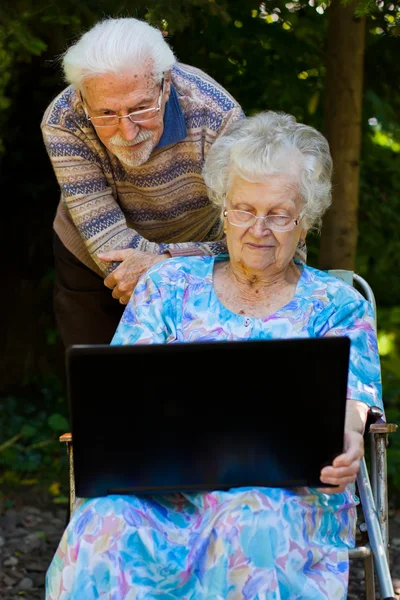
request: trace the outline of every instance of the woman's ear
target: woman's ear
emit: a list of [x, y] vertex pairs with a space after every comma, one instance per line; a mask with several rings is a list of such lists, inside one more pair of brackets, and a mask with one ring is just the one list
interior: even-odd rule
[[299, 244], [304, 244], [306, 239], [307, 234], [307, 230], [306, 229], [302, 229], [300, 235]]

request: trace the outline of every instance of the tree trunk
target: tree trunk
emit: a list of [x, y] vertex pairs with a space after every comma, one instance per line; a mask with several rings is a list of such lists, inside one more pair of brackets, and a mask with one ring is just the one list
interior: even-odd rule
[[329, 10], [327, 73], [327, 81], [325, 101], [325, 133], [330, 145], [334, 165], [333, 186], [333, 204], [325, 216], [323, 223], [319, 263], [320, 269], [337, 268], [354, 270], [357, 245], [358, 227], [358, 205], [361, 132], [363, 75], [366, 24], [365, 18], [355, 18], [354, 13], [355, 1], [344, 7], [339, 0], [333, 0]]

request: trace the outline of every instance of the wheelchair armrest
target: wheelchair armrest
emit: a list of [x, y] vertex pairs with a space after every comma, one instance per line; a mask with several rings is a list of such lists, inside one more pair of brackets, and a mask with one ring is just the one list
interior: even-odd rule
[[398, 427], [396, 424], [392, 424], [386, 423], [383, 419], [383, 411], [379, 407], [371, 406], [368, 412], [367, 420], [365, 428], [365, 433], [375, 433], [386, 434], [396, 432]]
[[372, 433], [376, 433], [385, 434], [392, 433], [396, 432], [398, 428], [397, 424], [390, 423], [381, 422], [383, 423], [378, 423], [370, 425], [369, 432]]
[[59, 441], [67, 443], [72, 442], [72, 434], [70, 433], [65, 433], [59, 437]]

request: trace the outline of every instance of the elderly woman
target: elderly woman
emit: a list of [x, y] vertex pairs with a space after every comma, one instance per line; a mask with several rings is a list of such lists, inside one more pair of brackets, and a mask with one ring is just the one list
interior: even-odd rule
[[[296, 248], [311, 227], [318, 226], [330, 202], [331, 159], [327, 142], [321, 134], [288, 115], [268, 112], [235, 123], [210, 149], [203, 172], [211, 197], [223, 213], [229, 255], [177, 258], [155, 265], [139, 282], [114, 337], [113, 344], [146, 344], [179, 342], [333, 336], [349, 336], [351, 345], [344, 452], [321, 471], [321, 484], [337, 484], [339, 488], [293, 490], [265, 488], [249, 488], [147, 497], [110, 497], [79, 501], [48, 572], [47, 600], [78, 598], [140, 599], [233, 600], [345, 599], [348, 580], [348, 548], [353, 545], [357, 502], [352, 489], [363, 453], [363, 432], [369, 405], [381, 405], [380, 368], [372, 312], [368, 303], [354, 289], [323, 272], [313, 269], [294, 259]], [[249, 383], [249, 394], [263, 393], [261, 383]], [[312, 364], [306, 379], [312, 379]]]

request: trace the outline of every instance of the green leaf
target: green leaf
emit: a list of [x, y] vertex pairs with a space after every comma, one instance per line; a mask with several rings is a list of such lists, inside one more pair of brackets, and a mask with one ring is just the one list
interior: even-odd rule
[[53, 430], [58, 431], [65, 431], [70, 428], [68, 422], [65, 417], [60, 414], [56, 413], [53, 413], [48, 419], [48, 424]]
[[33, 437], [37, 432], [37, 428], [34, 426], [30, 424], [26, 424], [22, 427], [21, 432], [22, 437], [27, 437], [25, 438]]

